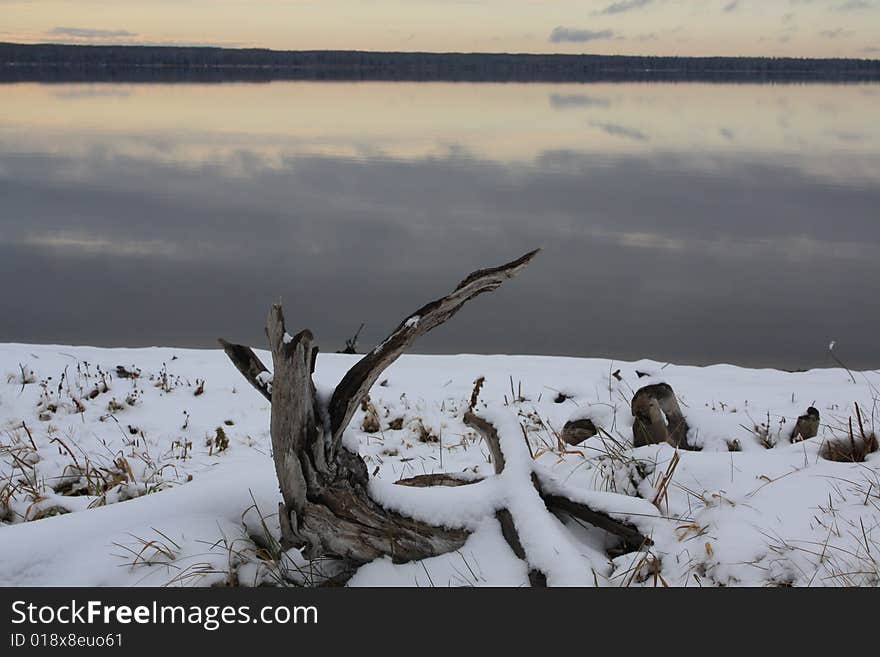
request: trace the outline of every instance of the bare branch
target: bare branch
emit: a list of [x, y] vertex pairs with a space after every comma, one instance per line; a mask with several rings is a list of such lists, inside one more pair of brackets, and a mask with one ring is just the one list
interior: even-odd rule
[[250, 347], [230, 343], [220, 337], [218, 341], [229, 358], [249, 383], [261, 393], [265, 398], [271, 402], [272, 396], [269, 388], [268, 379], [265, 375], [269, 374], [267, 369]]
[[463, 421], [465, 425], [477, 431], [486, 443], [489, 449], [492, 461], [496, 474], [501, 474], [505, 466], [505, 459], [500, 444], [500, 438], [494, 425], [473, 413], [472, 411], [468, 411], [463, 417]]
[[653, 544], [651, 540], [643, 535], [633, 526], [618, 520], [606, 513], [597, 511], [584, 504], [573, 501], [566, 497], [554, 495], [549, 495], [543, 492], [538, 483], [538, 490], [550, 510], [554, 512], [564, 512], [576, 518], [621, 538], [627, 550], [637, 550]]
[[339, 442], [358, 405], [384, 370], [396, 360], [417, 338], [451, 318], [467, 301], [483, 293], [495, 290], [506, 280], [512, 278], [528, 265], [540, 250], [535, 250], [513, 261], [499, 267], [475, 271], [468, 276], [447, 296], [427, 304], [408, 317], [381, 343], [351, 368], [337, 386], [329, 404], [329, 414], [334, 445]]

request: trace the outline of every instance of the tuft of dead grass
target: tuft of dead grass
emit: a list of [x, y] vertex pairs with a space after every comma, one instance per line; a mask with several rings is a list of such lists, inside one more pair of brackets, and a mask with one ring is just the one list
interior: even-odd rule
[[868, 455], [878, 451], [878, 440], [875, 432], [866, 430], [860, 406], [854, 403], [857, 431], [854, 430], [853, 417], [848, 418], [845, 434], [832, 437], [823, 442], [819, 453], [822, 458], [832, 461], [846, 463], [863, 463]]

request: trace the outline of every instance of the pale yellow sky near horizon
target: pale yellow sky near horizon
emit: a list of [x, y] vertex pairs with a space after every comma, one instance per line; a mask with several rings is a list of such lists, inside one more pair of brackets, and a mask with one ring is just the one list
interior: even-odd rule
[[347, 49], [413, 51], [453, 51], [675, 55], [717, 55], [880, 58], [880, 0], [529, 0], [7, 0], [0, 0], [0, 41], [31, 43], [152, 44], [211, 45], [284, 49]]

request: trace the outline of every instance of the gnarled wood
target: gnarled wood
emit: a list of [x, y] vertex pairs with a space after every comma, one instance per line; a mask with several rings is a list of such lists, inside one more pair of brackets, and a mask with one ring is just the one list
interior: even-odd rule
[[469, 410], [465, 414], [463, 418], [464, 424], [475, 430], [483, 439], [489, 449], [492, 463], [496, 474], [500, 474], [504, 469], [505, 463], [504, 455], [500, 445], [500, 440], [496, 428], [490, 423]]
[[461, 549], [470, 533], [464, 530], [437, 527], [390, 512], [375, 503], [360, 486], [341, 480], [323, 491], [314, 502], [307, 502], [301, 514], [297, 533], [306, 543], [305, 557], [312, 559], [321, 556], [333, 556], [355, 564], [362, 564], [387, 555], [397, 564]]
[[220, 337], [218, 341], [226, 354], [239, 371], [251, 385], [255, 388], [268, 400], [272, 400], [270, 385], [267, 378], [269, 373], [265, 366], [250, 347], [230, 343]]
[[326, 415], [316, 397], [312, 377], [317, 351], [309, 330], [291, 337], [286, 331], [281, 305], [275, 305], [268, 314], [267, 331], [274, 364], [271, 429], [274, 461], [284, 503], [284, 544], [303, 548], [306, 557], [332, 556], [357, 564], [386, 555], [399, 562], [458, 549], [466, 541], [467, 532], [434, 527], [388, 512], [370, 499], [366, 491], [367, 471], [360, 457], [343, 449], [334, 453], [327, 428]]
[[482, 478], [461, 478], [452, 473], [437, 473], [433, 474], [417, 475], [413, 477], [400, 479], [394, 484], [418, 488], [439, 486], [444, 487], [455, 487], [473, 484], [480, 482]]
[[[506, 464], [498, 432], [493, 424], [476, 415], [471, 409], [464, 414], [463, 422], [481, 435], [489, 448], [496, 476], [503, 472]], [[507, 508], [496, 511], [496, 517], [501, 527], [502, 535], [516, 556], [529, 566], [529, 560], [518, 534], [513, 516]], [[546, 574], [534, 568], [529, 568], [528, 577], [532, 587], [545, 587], [547, 582]], [[472, 399], [475, 406], [477, 391]]]
[[613, 535], [619, 537], [622, 541], [626, 551], [634, 551], [653, 544], [650, 538], [643, 535], [638, 529], [633, 526], [618, 520], [606, 513], [597, 511], [584, 504], [579, 503], [562, 496], [545, 494], [538, 483], [538, 490], [549, 509], [555, 513], [564, 512], [582, 521], [604, 530]]
[[363, 459], [341, 446], [342, 435], [354, 411], [381, 373], [418, 337], [450, 318], [469, 299], [496, 288], [527, 265], [537, 252], [533, 252], [501, 267], [478, 271], [468, 276], [450, 295], [429, 304], [407, 318], [389, 338], [357, 363], [341, 381], [328, 404], [318, 399], [312, 377], [318, 351], [308, 330], [292, 336], [287, 333], [281, 305], [276, 303], [270, 311], [265, 325], [273, 360], [272, 375], [249, 347], [219, 341], [230, 359], [250, 383], [272, 402], [271, 434], [275, 466], [283, 500], [279, 507], [283, 546], [302, 548], [308, 559], [323, 556], [339, 558], [350, 564], [364, 563], [386, 554], [397, 562], [424, 558], [461, 548], [468, 535], [466, 531], [432, 526], [391, 512], [374, 502], [367, 493], [368, 475]]
[[521, 271], [530, 263], [540, 250], [535, 250], [513, 261], [498, 267], [476, 271], [465, 278], [449, 295], [425, 305], [402, 321], [390, 335], [350, 369], [337, 386], [329, 403], [330, 425], [334, 442], [338, 442], [361, 401], [383, 371], [397, 359], [419, 337], [448, 320], [468, 301], [481, 294], [494, 290]]
[[[544, 489], [538, 476], [533, 474], [531, 481], [549, 510], [555, 513], [564, 512], [619, 537], [627, 550], [636, 550], [645, 545], [652, 545], [651, 540], [643, 535], [636, 527], [616, 519], [606, 513], [595, 510], [586, 505], [558, 495], [548, 494]], [[496, 474], [500, 474], [504, 468], [504, 458], [500, 443], [500, 438], [494, 425], [476, 415], [471, 410], [464, 415], [464, 423], [478, 432], [487, 443], [495, 465]], [[514, 527], [505, 528], [505, 519], [499, 518], [506, 538], [516, 536], [516, 541], [519, 541]], [[515, 552], [522, 549], [521, 544], [518, 549], [508, 538], [509, 543]], [[512, 516], [508, 521], [512, 524]], [[519, 558], [526, 559], [518, 554]]]
[[316, 403], [312, 378], [313, 349], [311, 332], [304, 331], [291, 338], [286, 332], [283, 313], [280, 305], [275, 303], [269, 313], [266, 327], [273, 358], [273, 381], [271, 417], [271, 433], [274, 461], [283, 499], [290, 517], [290, 525], [294, 535], [298, 533], [297, 519], [304, 509], [309, 488], [314, 493], [321, 490], [331, 474], [328, 470], [323, 447], [323, 427], [317, 423]]
[[[312, 378], [318, 351], [308, 330], [292, 336], [287, 333], [281, 305], [273, 305], [265, 325], [273, 362], [272, 375], [250, 348], [220, 340], [225, 352], [247, 380], [271, 402], [271, 433], [274, 461], [283, 501], [279, 506], [283, 547], [301, 547], [306, 558], [331, 557], [355, 566], [385, 555], [398, 562], [420, 559], [459, 549], [468, 537], [468, 531], [433, 526], [389, 511], [371, 499], [367, 491], [368, 475], [364, 460], [341, 445], [341, 438], [355, 410], [384, 369], [396, 360], [415, 339], [452, 317], [468, 300], [496, 288], [527, 266], [538, 251], [534, 251], [503, 266], [477, 271], [465, 278], [452, 293], [419, 309], [405, 321], [381, 344], [359, 361], [342, 379], [329, 401], [318, 398]], [[629, 546], [647, 542], [634, 528], [581, 505], [541, 493], [540, 483], [534, 476], [532, 482], [552, 511], [560, 509], [622, 537]], [[479, 384], [464, 422], [486, 438], [496, 473], [504, 471], [505, 460], [496, 428], [473, 412]], [[520, 540], [511, 513], [504, 508], [496, 513], [504, 536], [514, 553], [528, 563], [528, 557]], [[421, 486], [430, 485], [459, 486], [474, 482], [449, 473], [401, 480], [400, 485]], [[534, 569], [528, 574], [533, 586], [546, 584], [546, 576]]]

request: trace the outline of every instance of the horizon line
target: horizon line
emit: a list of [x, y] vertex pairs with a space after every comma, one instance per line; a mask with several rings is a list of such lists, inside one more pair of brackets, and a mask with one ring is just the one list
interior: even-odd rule
[[441, 51], [415, 50], [409, 51], [350, 49], [283, 49], [255, 46], [229, 46], [202, 44], [162, 43], [72, 43], [49, 42], [28, 43], [0, 41], [0, 46], [42, 47], [46, 46], [82, 48], [140, 48], [191, 49], [237, 51], [259, 51], [279, 53], [357, 53], [391, 55], [425, 55], [494, 56], [529, 57], [559, 57], [570, 58], [583, 57], [661, 59], [669, 58], [684, 59], [756, 59], [779, 60], [836, 61], [864, 61], [875, 62], [880, 61], [880, 57], [820, 57], [798, 56], [748, 55], [658, 55], [579, 53], [544, 53], [484, 51]]

